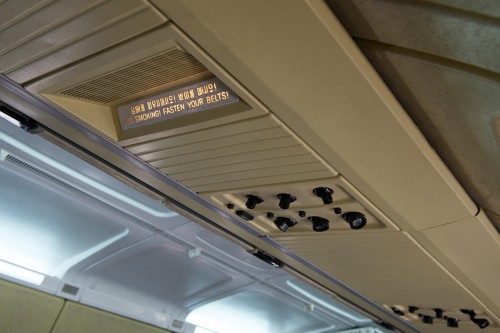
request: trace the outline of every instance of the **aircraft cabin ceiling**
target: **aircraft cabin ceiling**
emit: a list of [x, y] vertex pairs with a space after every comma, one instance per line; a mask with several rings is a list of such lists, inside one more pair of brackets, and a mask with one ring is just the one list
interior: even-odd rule
[[[0, 170], [3, 219], [1, 223], [0, 294], [13, 305], [0, 307], [11, 319], [0, 330], [21, 331], [14, 325], [36, 325], [48, 332], [65, 332], [72, 324], [82, 331], [110, 331], [225, 332], [224, 322], [250, 327], [244, 320], [231, 321], [238, 311], [255, 324], [263, 318], [276, 320], [250, 329], [254, 332], [500, 332], [500, 206], [500, 94], [500, 5], [491, 1], [329, 0], [288, 1], [66, 0], [60, 1], [0, 0], [0, 116]], [[23, 309], [32, 314], [30, 321], [18, 316]], [[48, 304], [40, 312], [36, 304]]]

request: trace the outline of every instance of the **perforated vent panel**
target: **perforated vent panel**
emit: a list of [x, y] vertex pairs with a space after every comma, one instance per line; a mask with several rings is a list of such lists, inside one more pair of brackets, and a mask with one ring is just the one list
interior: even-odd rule
[[112, 72], [58, 92], [59, 94], [70, 97], [77, 98], [104, 104], [112, 102], [137, 93], [195, 75], [208, 71], [203, 65], [190, 54], [179, 49], [174, 49], [128, 66], [124, 67]]

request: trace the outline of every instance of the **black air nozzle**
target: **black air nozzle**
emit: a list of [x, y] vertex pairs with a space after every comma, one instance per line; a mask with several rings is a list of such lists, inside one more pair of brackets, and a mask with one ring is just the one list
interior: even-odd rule
[[313, 190], [313, 192], [314, 194], [322, 199], [324, 204], [329, 204], [333, 203], [333, 200], [332, 195], [334, 191], [330, 188], [326, 187], [318, 187]]
[[253, 195], [246, 195], [247, 199], [246, 204], [245, 204], [248, 209], [254, 209], [256, 205], [263, 202], [263, 199], [257, 196]]
[[285, 217], [277, 217], [274, 223], [279, 230], [283, 232], [286, 232], [290, 226], [291, 228], [297, 224], [297, 221], [291, 218]]
[[296, 197], [292, 195], [285, 193], [281, 193], [276, 196], [280, 199], [279, 206], [282, 209], [288, 209], [291, 203], [295, 201], [296, 199]]
[[483, 329], [489, 326], [489, 324], [490, 324], [488, 320], [483, 318], [476, 318], [472, 320], [480, 329]]
[[366, 225], [367, 221], [365, 215], [361, 213], [357, 212], [349, 212], [342, 214], [342, 218], [348, 223], [351, 228], [356, 230], [362, 228]]
[[313, 230], [316, 232], [323, 232], [329, 229], [329, 220], [322, 217], [316, 216], [311, 216], [307, 219], [313, 223]]

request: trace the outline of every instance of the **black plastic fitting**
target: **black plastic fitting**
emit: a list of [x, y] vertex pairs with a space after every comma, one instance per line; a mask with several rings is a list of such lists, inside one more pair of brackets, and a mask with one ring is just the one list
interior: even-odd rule
[[359, 212], [348, 212], [343, 214], [342, 213], [342, 218], [347, 222], [352, 229], [357, 230], [362, 228], [366, 225], [367, 221], [365, 215]]
[[250, 214], [249, 213], [242, 210], [238, 210], [234, 213], [236, 213], [236, 215], [244, 219], [245, 220], [250, 221], [254, 219], [254, 216]]
[[245, 204], [248, 209], [254, 209], [256, 205], [263, 202], [263, 199], [257, 196], [253, 195], [246, 195], [247, 199], [246, 204]]
[[323, 232], [329, 229], [329, 220], [325, 218], [317, 216], [311, 216], [307, 219], [312, 222], [313, 226], [313, 230], [316, 232]]
[[274, 223], [279, 230], [283, 232], [286, 232], [290, 226], [291, 228], [297, 224], [297, 221], [291, 218], [287, 217], [277, 217]]
[[290, 204], [296, 200], [296, 197], [290, 194], [285, 193], [281, 193], [276, 196], [280, 199], [279, 206], [280, 208], [285, 210], [289, 208]]
[[329, 204], [333, 203], [333, 200], [332, 195], [334, 191], [330, 188], [326, 187], [318, 187], [314, 189], [313, 190], [313, 194], [314, 194], [322, 199], [324, 204]]

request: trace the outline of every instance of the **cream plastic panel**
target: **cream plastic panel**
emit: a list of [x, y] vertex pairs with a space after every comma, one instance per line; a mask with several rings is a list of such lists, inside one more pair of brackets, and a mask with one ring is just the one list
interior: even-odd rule
[[[391, 83], [397, 93], [406, 98], [410, 96], [418, 101], [408, 108], [409, 112], [426, 133], [429, 140], [435, 144], [444, 160], [454, 162], [451, 167], [457, 176], [475, 199], [482, 204], [482, 208], [498, 215], [500, 211], [497, 203], [500, 199], [500, 192], [493, 190], [500, 187], [500, 180], [498, 176], [500, 168], [500, 156], [494, 130], [494, 120], [500, 111], [500, 96], [498, 95], [499, 81], [490, 76], [450, 67], [445, 63], [434, 63], [406, 54], [368, 45], [361, 45], [366, 54], [375, 59], [382, 58], [387, 61], [384, 68], [389, 72], [389, 67], [393, 68], [394, 72], [399, 78]], [[451, 86], [455, 89], [443, 90], [443, 86]], [[436, 125], [440, 130], [442, 134], [435, 130]], [[500, 227], [500, 221], [496, 221], [497, 227]]]
[[332, 233], [325, 234], [293, 236], [295, 235], [274, 236], [274, 238], [290, 249], [344, 282], [354, 289], [380, 304], [414, 306], [434, 308], [463, 308], [482, 309], [481, 304], [450, 275], [415, 243], [407, 234], [401, 232], [365, 233]]
[[[253, 220], [247, 220], [248, 224], [263, 234], [279, 237], [281, 233], [273, 223], [277, 217], [293, 218], [298, 224], [290, 228], [285, 232], [295, 234], [313, 234], [312, 224], [308, 217], [318, 216], [329, 220], [330, 231], [325, 231], [326, 233], [335, 232], [355, 232], [396, 230], [396, 226], [348, 183], [342, 176], [312, 181], [288, 183], [258, 187], [242, 188], [236, 190], [211, 193], [200, 194], [223, 208], [237, 215], [244, 211], [252, 216]], [[352, 230], [347, 223], [342, 219], [341, 214], [348, 212], [359, 212], [365, 215], [367, 223], [363, 229], [357, 230]], [[333, 190], [332, 198], [334, 203], [324, 204], [322, 199], [314, 194], [313, 190], [321, 187], [326, 187]], [[282, 193], [289, 194], [297, 199], [290, 204], [289, 209], [280, 209], [279, 204], [280, 200], [277, 195]], [[257, 204], [255, 208], [249, 209], [246, 205], [249, 194], [260, 198], [264, 201]], [[233, 204], [233, 208], [229, 209], [227, 204]], [[340, 209], [340, 212], [334, 212], [335, 209]], [[272, 216], [267, 215], [272, 212]]]
[[26, 1], [9, 1], [0, 3], [0, 22], [2, 22], [0, 36], [2, 43], [0, 47], [0, 71], [19, 83], [25, 83], [123, 41], [155, 27], [165, 22], [166, 18], [157, 11], [151, 4], [144, 0], [78, 1], [50, 1], [38, 2], [31, 7], [26, 5]]
[[64, 303], [63, 299], [58, 298], [2, 280], [0, 280], [0, 318], [0, 332], [32, 333], [30, 332], [48, 333], [50, 332], [62, 308]]
[[[391, 219], [401, 227], [423, 229], [467, 218], [477, 213], [477, 209], [416, 128], [332, 14], [323, 1], [295, 2], [287, 5], [284, 11], [281, 3], [266, 3], [265, 10], [257, 3], [226, 3], [218, 5], [195, 1], [155, 1], [156, 5], [262, 101], [281, 120]], [[280, 13], [280, 24], [276, 24], [276, 13]]]
[[498, 233], [483, 213], [476, 217], [435, 228], [429, 229], [422, 232], [425, 237], [446, 256], [473, 285], [498, 308], [500, 308], [500, 291], [498, 279], [500, 275], [500, 267], [498, 257], [500, 250], [500, 237]]
[[164, 135], [161, 139], [146, 141], [141, 138], [144, 142], [124, 147], [128, 150], [168, 175], [195, 191], [200, 192], [219, 191], [225, 189], [256, 186], [272, 183], [280, 183], [334, 176], [336, 172], [320, 159], [292, 133], [287, 130], [274, 116], [265, 116], [232, 123], [175, 136]]
[[95, 309], [79, 304], [71, 302], [67, 302], [56, 324], [51, 332], [54, 333], [65, 333], [69, 332], [76, 333], [88, 333], [92, 332], [115, 333], [168, 333], [169, 331], [156, 327], [151, 326], [112, 314]]

